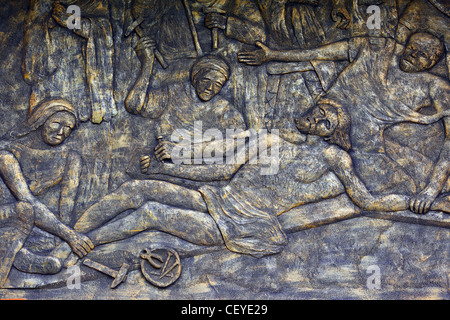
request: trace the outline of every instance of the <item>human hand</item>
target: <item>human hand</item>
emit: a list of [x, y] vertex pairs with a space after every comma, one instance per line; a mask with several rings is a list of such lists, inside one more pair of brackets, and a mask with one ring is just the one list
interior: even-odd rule
[[211, 13], [207, 13], [205, 16], [205, 26], [210, 29], [214, 28], [218, 28], [224, 30], [226, 29], [227, 19], [226, 15], [218, 13], [212, 12]]
[[412, 197], [411, 198], [409, 202], [410, 208], [410, 210], [416, 213], [417, 214], [426, 214], [430, 209], [433, 203], [437, 196], [437, 192], [434, 192], [428, 188], [426, 188], [417, 194]]
[[149, 155], [141, 157], [140, 162], [141, 173], [146, 174], [155, 174], [162, 173], [163, 171], [164, 166], [164, 162], [157, 160], [154, 155]]
[[336, 22], [336, 27], [342, 29], [350, 29], [351, 17], [350, 15], [345, 7], [346, 6], [336, 6], [338, 7], [334, 7], [331, 13], [332, 20]]
[[140, 163], [141, 173], [147, 173], [149, 166], [150, 168], [151, 161], [151, 157], [149, 156], [143, 156], [142, 158], [141, 156]]
[[156, 158], [160, 161], [171, 159], [171, 155], [176, 144], [172, 142], [163, 140], [159, 142], [157, 146], [155, 148], [155, 154]]
[[85, 256], [93, 249], [94, 249], [94, 245], [90, 239], [86, 236], [77, 232], [73, 231], [71, 235], [67, 241], [70, 246], [71, 247], [73, 252], [81, 258]]
[[255, 45], [261, 48], [253, 51], [245, 52], [239, 52], [238, 55], [238, 61], [250, 65], [258, 66], [271, 60], [273, 53], [272, 49], [271, 49], [260, 42], [259, 41], [255, 43], [257, 44]]
[[143, 37], [136, 43], [135, 50], [135, 51], [139, 59], [142, 63], [151, 62], [154, 58], [154, 51], [156, 48], [156, 42], [148, 37]]

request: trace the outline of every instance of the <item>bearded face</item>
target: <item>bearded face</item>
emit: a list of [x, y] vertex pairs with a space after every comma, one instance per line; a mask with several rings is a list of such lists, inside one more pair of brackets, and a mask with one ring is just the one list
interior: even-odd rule
[[410, 73], [422, 72], [432, 68], [439, 60], [442, 54], [442, 45], [439, 40], [434, 36], [422, 33], [412, 35], [406, 46], [403, 54], [400, 60], [400, 67], [402, 71]]
[[342, 108], [338, 108], [328, 104], [323, 103], [317, 105], [310, 111], [302, 117], [295, 120], [297, 128], [301, 133], [305, 134], [316, 135], [324, 138], [327, 142], [338, 146], [347, 151], [351, 149], [350, 131], [351, 123], [351, 116]]
[[338, 119], [337, 112], [335, 108], [325, 104], [319, 104], [304, 116], [295, 120], [297, 128], [301, 132], [305, 134], [310, 134], [317, 135], [323, 137], [327, 137], [332, 136], [338, 125]]

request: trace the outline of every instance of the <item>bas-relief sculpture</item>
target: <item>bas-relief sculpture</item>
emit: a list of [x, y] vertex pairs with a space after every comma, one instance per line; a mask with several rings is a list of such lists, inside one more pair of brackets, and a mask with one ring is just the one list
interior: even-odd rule
[[[242, 0], [140, 0], [80, 1], [5, 1], [2, 16], [2, 67], [16, 77], [2, 74], [2, 138], [0, 142], [0, 293], [1, 297], [101, 299], [110, 298], [162, 299], [207, 298], [448, 298], [450, 203], [450, 134], [448, 33], [450, 7], [441, 0], [386, 1]], [[381, 288], [370, 290], [366, 285], [368, 267], [375, 265], [381, 269]], [[66, 9], [73, 4], [81, 10], [79, 25], [73, 29], [73, 15]], [[72, 270], [77, 270], [81, 288], [71, 290]], [[380, 23], [374, 27], [367, 21], [373, 18], [376, 6]]]

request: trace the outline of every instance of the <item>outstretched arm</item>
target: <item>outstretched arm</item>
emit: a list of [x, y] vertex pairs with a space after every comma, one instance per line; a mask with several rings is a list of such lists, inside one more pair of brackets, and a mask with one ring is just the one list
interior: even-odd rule
[[[165, 162], [159, 158], [164, 158], [165, 153], [158, 153], [153, 156], [146, 156], [141, 158], [141, 172], [148, 174], [160, 174], [182, 178], [197, 181], [218, 181], [230, 179], [233, 175], [241, 166], [245, 162], [221, 163], [216, 162], [206, 163], [205, 164], [202, 156], [196, 156], [194, 151], [193, 155], [189, 151], [194, 150], [189, 146], [182, 146], [181, 148], [186, 150], [187, 154], [183, 154], [178, 157], [166, 156], [176, 163]], [[194, 164], [199, 160], [201, 164]], [[215, 160], [225, 160], [222, 158], [220, 159], [212, 159]], [[203, 147], [200, 143], [199, 148]], [[191, 157], [194, 156], [193, 161]]]
[[331, 169], [337, 176], [344, 186], [347, 193], [351, 200], [363, 210], [370, 211], [401, 211], [409, 209], [409, 198], [406, 196], [394, 194], [379, 196], [374, 196], [369, 192], [364, 184], [357, 175], [353, 167], [352, 160], [349, 154], [336, 146], [331, 146], [325, 150], [325, 157]]
[[[161, 147], [169, 145], [163, 142], [157, 146], [155, 156], [159, 159], [168, 158], [180, 163], [176, 164], [166, 163], [149, 156], [141, 158], [141, 169], [151, 174], [156, 173], [169, 175], [193, 180], [204, 181], [209, 181], [226, 180], [230, 179], [239, 168], [250, 160], [255, 160], [255, 163], [270, 164], [261, 162], [270, 160], [267, 156], [267, 151], [272, 152], [270, 148], [278, 148], [280, 143], [280, 139], [278, 135], [263, 133], [256, 134], [251, 130], [247, 130], [236, 134], [229, 140], [218, 140], [207, 143], [206, 146], [202, 144], [198, 144], [199, 155], [195, 151], [196, 145], [187, 144], [177, 151], [172, 148], [171, 151], [172, 155], [166, 154], [169, 149]], [[209, 148], [220, 151], [220, 157], [205, 159], [205, 150]], [[201, 161], [201, 164], [182, 164], [185, 163], [192, 163], [190, 159]], [[173, 154], [177, 154], [183, 152], [182, 157], [174, 157]], [[186, 150], [186, 155], [182, 150]]]
[[270, 61], [293, 62], [300, 62], [318, 60], [328, 60], [333, 61], [344, 60], [348, 60], [348, 41], [340, 41], [331, 44], [312, 49], [306, 49], [302, 50], [298, 49], [286, 50], [275, 50], [271, 49], [260, 42], [256, 42], [256, 44], [260, 49], [248, 52], [238, 52], [238, 61], [250, 65], [260, 65]]

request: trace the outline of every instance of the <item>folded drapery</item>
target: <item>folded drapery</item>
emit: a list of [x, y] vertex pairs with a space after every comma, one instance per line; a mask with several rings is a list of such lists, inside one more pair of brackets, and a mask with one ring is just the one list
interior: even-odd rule
[[83, 19], [81, 29], [70, 30], [58, 26], [52, 17], [52, 1], [46, 0], [44, 1], [32, 1], [27, 17], [25, 28], [23, 71], [25, 80], [33, 87], [30, 103], [30, 113], [45, 100], [61, 98], [68, 100], [77, 110], [81, 121], [90, 121], [97, 123], [110, 120], [117, 112], [113, 91], [113, 82], [114, 70], [113, 61], [114, 49], [112, 29], [109, 19], [108, 1], [79, 0], [61, 1], [63, 5], [78, 5]]

